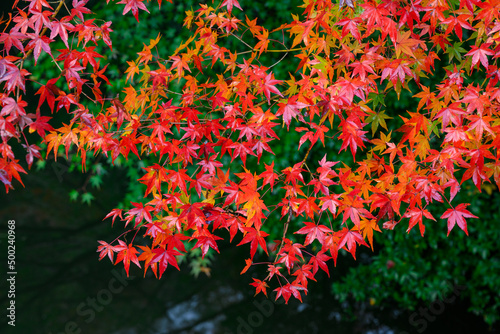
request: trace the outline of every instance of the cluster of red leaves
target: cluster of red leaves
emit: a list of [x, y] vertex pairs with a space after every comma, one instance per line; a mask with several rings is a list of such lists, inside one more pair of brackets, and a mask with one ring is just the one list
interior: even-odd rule
[[[100, 87], [103, 81], [109, 83], [97, 59], [104, 57], [95, 51], [95, 46], [87, 46], [88, 42], [95, 43], [101, 38], [111, 49], [110, 30], [111, 21], [98, 26], [93, 20], [84, 17], [92, 12], [85, 6], [88, 0], [73, 0], [67, 16], [58, 15], [65, 2], [61, 0], [55, 10], [46, 0], [33, 0], [25, 8], [17, 8], [18, 0], [14, 3], [15, 15], [2, 22], [6, 27], [0, 35], [0, 41], [3, 45], [0, 57], [0, 81], [2, 88], [0, 95], [0, 134], [1, 138], [0, 179], [8, 191], [13, 188], [12, 181], [13, 177], [22, 183], [19, 173], [26, 173], [14, 155], [9, 141], [15, 138], [26, 150], [26, 161], [30, 169], [35, 157], [41, 159], [40, 147], [29, 143], [24, 131], [35, 132], [49, 142], [49, 146], [56, 152], [59, 145], [64, 144], [68, 153], [70, 143], [78, 144], [78, 129], [72, 129], [73, 123], [82, 121], [91, 126], [97, 126], [96, 120], [87, 113], [84, 105], [79, 102], [84, 86], [90, 87], [95, 96], [94, 102], [104, 103]], [[40, 97], [35, 113], [26, 112], [27, 102], [23, 100], [23, 93], [26, 93], [26, 80], [30, 80], [30, 72], [24, 68], [25, 60], [32, 54], [36, 64], [42, 52], [48, 55], [61, 71], [58, 77], [48, 79], [46, 83], [35, 83], [40, 87], [36, 93]], [[64, 108], [75, 115], [71, 125], [63, 127], [56, 132], [49, 123], [51, 117], [42, 115], [40, 108], [45, 101], [53, 112]], [[66, 49], [57, 50], [58, 56], [54, 58], [50, 44], [57, 39], [64, 41]], [[78, 42], [78, 46], [69, 45], [69, 34], [74, 34]], [[89, 77], [90, 81], [81, 75], [91, 68]], [[86, 151], [82, 148], [82, 155]], [[10, 25], [10, 30], [5, 32]], [[67, 87], [67, 92], [62, 88]]]
[[[0, 57], [1, 106], [0, 128], [2, 136], [0, 176], [8, 191], [13, 177], [21, 181], [18, 172], [23, 172], [8, 143], [9, 138], [20, 139], [26, 127], [42, 136], [56, 156], [60, 144], [68, 150], [73, 143], [84, 158], [87, 152], [109, 154], [114, 161], [119, 155], [155, 156], [159, 162], [144, 169], [145, 203], [132, 203], [132, 210], [113, 210], [107, 217], [118, 218], [153, 240], [150, 246], [100, 241], [100, 258], [107, 256], [116, 264], [122, 261], [128, 274], [131, 262], [161, 277], [169, 264], [179, 269], [176, 259], [186, 253], [186, 242], [193, 240], [204, 256], [211, 249], [217, 251], [223, 228], [229, 232], [229, 240], [241, 239], [238, 245], [249, 244], [250, 256], [242, 273], [248, 270], [259, 247], [269, 256], [267, 276], [250, 284], [266, 295], [269, 281], [277, 280], [276, 297], [299, 299], [320, 268], [329, 275], [328, 260], [336, 262], [339, 251], [346, 250], [355, 258], [357, 245], [373, 246], [373, 231], [380, 231], [379, 224], [389, 230], [409, 217], [408, 231], [417, 225], [424, 236], [426, 220], [435, 220], [427, 206], [434, 202], [445, 202], [451, 207], [440, 217], [448, 220], [448, 234], [456, 224], [467, 234], [467, 218], [474, 218], [465, 203], [451, 204], [463, 181], [471, 179], [480, 191], [482, 183], [493, 181], [500, 186], [500, 106], [499, 71], [496, 60], [500, 55], [500, 0], [462, 0], [460, 4], [437, 0], [397, 1], [380, 0], [342, 1], [340, 7], [329, 0], [305, 1], [303, 14], [271, 31], [242, 15], [238, 0], [226, 0], [214, 7], [202, 3], [196, 11], [188, 11], [184, 24], [193, 35], [168, 58], [153, 54], [161, 36], [144, 46], [126, 72], [130, 84], [117, 99], [104, 98], [99, 86], [108, 82], [93, 45], [102, 39], [111, 49], [110, 22], [97, 26], [83, 0], [73, 2], [69, 14], [60, 18], [45, 0], [31, 0], [26, 8], [17, 10], [11, 30], [0, 35], [4, 53]], [[43, 51], [52, 57], [50, 45], [57, 37], [68, 47], [52, 59], [62, 69], [59, 76], [40, 84], [37, 114], [27, 114], [22, 96], [29, 73], [23, 66], [25, 57], [32, 51], [36, 62]], [[247, 169], [247, 158], [269, 156], [284, 130], [304, 133], [296, 147], [307, 146], [303, 159], [277, 171], [273, 162], [260, 172]], [[401, 118], [396, 134], [387, 130], [386, 116], [376, 98], [391, 90], [409, 90], [410, 82], [420, 90], [414, 96], [419, 106]], [[340, 141], [342, 150], [350, 150], [354, 163], [349, 165], [328, 159], [328, 153], [320, 162], [306, 162], [312, 149], [328, 141]], [[265, 233], [269, 211], [280, 210], [283, 224], [283, 237], [269, 251]], [[40, 115], [40, 107], [45, 101], [53, 111], [63, 108], [75, 115], [70, 124], [54, 131], [48, 124], [49, 117]], [[435, 62], [447, 56], [454, 65], [436, 87], [426, 87], [420, 79], [435, 75]], [[272, 68], [286, 56], [299, 59], [296, 73], [287, 81], [275, 77]], [[144, 0], [122, 0], [124, 14], [130, 11], [138, 19], [139, 10], [148, 11]], [[80, 100], [86, 98], [103, 105], [102, 113], [92, 114]], [[38, 146], [26, 144], [28, 165], [40, 155]], [[258, 59], [264, 54], [277, 54], [275, 63], [263, 65]], [[476, 74], [488, 77], [483, 83], [469, 83]], [[94, 92], [92, 99], [81, 92], [84, 85]], [[240, 51], [228, 49], [236, 40], [241, 46]], [[74, 34], [77, 45], [69, 45], [68, 34]], [[289, 232], [289, 226], [299, 224], [302, 228]], [[268, 192], [279, 195], [264, 201]], [[270, 42], [282, 49], [269, 50]]]

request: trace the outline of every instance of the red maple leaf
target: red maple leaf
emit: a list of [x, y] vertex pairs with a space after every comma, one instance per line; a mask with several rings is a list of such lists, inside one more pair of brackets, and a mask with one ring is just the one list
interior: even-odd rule
[[263, 292], [267, 297], [267, 293], [266, 288], [268, 288], [269, 287], [265, 281], [262, 281], [258, 279], [252, 278], [254, 281], [255, 282], [249, 284], [253, 286], [257, 289], [256, 290], [255, 297], [258, 293]]
[[263, 79], [262, 88], [264, 94], [268, 101], [269, 104], [270, 102], [270, 94], [271, 92], [283, 97], [283, 96], [279, 90], [274, 86], [282, 82], [283, 81], [274, 79], [274, 74], [270, 73]]
[[449, 209], [440, 217], [443, 219], [448, 218], [448, 235], [455, 225], [456, 224], [468, 235], [466, 218], [478, 218], [478, 217], [469, 212], [466, 208], [469, 204], [462, 203], [455, 208]]
[[180, 270], [178, 265], [177, 262], [176, 257], [177, 255], [181, 255], [181, 253], [180, 253], [174, 249], [164, 249], [160, 247], [161, 248], [157, 248], [153, 249], [154, 256], [151, 261], [152, 264], [159, 262], [159, 277], [161, 278], [162, 275], [166, 269], [168, 265], [169, 264], [174, 265], [173, 266], [179, 270]]
[[333, 231], [324, 225], [316, 225], [315, 223], [309, 222], [303, 222], [306, 226], [294, 233], [299, 234], [307, 234], [304, 246], [306, 246], [312, 243], [312, 242], [317, 239], [323, 246], [325, 237], [325, 233], [329, 232], [333, 232]]
[[287, 283], [287, 284], [281, 287], [273, 290], [277, 292], [276, 301], [282, 295], [285, 300], [286, 305], [292, 295], [296, 298], [302, 302], [300, 291], [306, 291], [307, 293], [307, 289], [301, 285], [297, 284], [295, 284]]
[[223, 7], [227, 7], [228, 11], [231, 12], [234, 6], [242, 10], [242, 9], [238, 1], [236, 0], [225, 0], [222, 4], [221, 6]]
[[268, 254], [266, 243], [264, 237], [268, 236], [269, 234], [265, 232], [256, 229], [252, 227], [243, 227], [243, 228], [246, 233], [244, 237], [241, 242], [236, 246], [239, 246], [247, 243], [251, 243], [250, 247], [250, 251], [251, 259], [253, 259], [255, 252], [256, 254], [257, 246], [260, 245], [263, 250]]
[[121, 1], [116, 4], [125, 4], [124, 11], [123, 9], [123, 14], [125, 14], [130, 11], [132, 11], [132, 13], [138, 22], [139, 22], [138, 15], [138, 10], [141, 9], [149, 13], [149, 12], [146, 6], [143, 2], [145, 0], [119, 0]]
[[369, 247], [364, 240], [362, 236], [359, 232], [350, 230], [346, 228], [342, 228], [344, 229], [338, 232], [341, 233], [341, 238], [338, 247], [338, 249], [340, 249], [346, 245], [348, 250], [352, 255], [355, 260], [356, 258], [355, 254], [356, 250], [356, 245], [358, 244], [363, 245]]
[[107, 255], [111, 262], [113, 262], [115, 247], [103, 241], [98, 241], [100, 244], [100, 246], [98, 246], [97, 252], [100, 252], [99, 256], [99, 260], [102, 260]]
[[488, 68], [488, 62], [487, 55], [494, 55], [493, 51], [489, 49], [489, 47], [492, 43], [483, 43], [478, 47], [474, 45], [471, 47], [471, 51], [470, 51], [464, 56], [472, 56], [471, 70], [479, 61], [486, 68]]
[[295, 102], [294, 99], [290, 99], [287, 103], [280, 103], [278, 104], [280, 108], [276, 114], [276, 116], [280, 116], [283, 115], [283, 122], [287, 125], [287, 129], [289, 129], [290, 123], [292, 118], [296, 118], [299, 117], [299, 119], [303, 119], [302, 114], [301, 116], [300, 109], [302, 109], [308, 107], [308, 105], [304, 103], [300, 102]]
[[274, 161], [269, 165], [265, 164], [265, 172], [264, 172], [259, 175], [263, 180], [263, 186], [267, 185], [265, 184], [270, 184], [271, 188], [271, 192], [272, 190], [276, 180], [280, 178], [279, 177], [275, 172], [274, 174]]
[[318, 267], [320, 268], [327, 273], [328, 277], [330, 277], [328, 267], [326, 263], [331, 257], [326, 255], [323, 250], [322, 250], [310, 259], [310, 263], [312, 263], [313, 269], [312, 273], [314, 274], [318, 271]]
[[150, 211], [152, 211], [154, 207], [148, 206], [150, 205], [145, 206], [141, 203], [137, 203], [131, 202], [131, 203], [135, 208], [131, 209], [127, 212], [127, 216], [128, 214], [126, 225], [127, 225], [130, 220], [135, 216], [135, 226], [133, 227], [137, 227], [142, 221], [144, 219], [150, 223], [152, 223], [152, 217]]
[[27, 34], [31, 39], [31, 40], [27, 45], [25, 49], [27, 51], [33, 49], [34, 49], [35, 66], [36, 64], [38, 59], [40, 55], [42, 50], [43, 50], [50, 55], [52, 55], [51, 50], [49, 44], [54, 41], [46, 36], [40, 36], [36, 34], [27, 33], [29, 34]]
[[431, 219], [435, 221], [435, 219], [428, 210], [423, 209], [415, 207], [414, 207], [410, 209], [404, 214], [404, 217], [410, 218], [409, 226], [407, 230], [408, 234], [412, 228], [418, 223], [421, 234], [423, 237], [425, 230], [425, 226], [422, 222], [423, 215], [424, 216], [429, 219]]
[[219, 253], [218, 247], [216, 241], [217, 240], [221, 240], [223, 239], [219, 237], [210, 233], [206, 228], [202, 228], [201, 232], [197, 232], [193, 235], [193, 239], [197, 240], [196, 244], [194, 245], [192, 249], [199, 248], [197, 247], [201, 248], [202, 252], [202, 258], [205, 258], [204, 257], [210, 248], [212, 248], [213, 249]]
[[131, 244], [127, 246], [123, 241], [119, 240], [120, 246], [118, 246], [120, 250], [117, 256], [116, 260], [115, 265], [123, 261], [124, 267], [127, 274], [127, 278], [129, 275], [129, 270], [131, 260], [134, 264], [135, 264], [140, 268], [142, 267], [141, 266], [138, 259], [136, 254], [138, 253], [137, 249], [131, 245]]
[[24, 53], [24, 47], [22, 43], [22, 40], [26, 39], [28, 37], [26, 35], [20, 32], [13, 31], [9, 33], [0, 33], [0, 44], [2, 41], [8, 54], [12, 46], [16, 47], [17, 49], [23, 53]]

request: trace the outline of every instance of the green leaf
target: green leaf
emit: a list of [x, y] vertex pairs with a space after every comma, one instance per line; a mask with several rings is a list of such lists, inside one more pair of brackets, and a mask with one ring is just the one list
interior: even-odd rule
[[437, 120], [435, 121], [430, 124], [429, 125], [429, 130], [433, 133], [439, 138], [439, 132], [440, 132], [438, 127], [438, 123], [439, 121]]
[[71, 202], [72, 201], [76, 201], [78, 199], [79, 193], [77, 190], [73, 189], [74, 190], [71, 190], [69, 194]]
[[460, 61], [462, 60], [462, 54], [466, 53], [467, 51], [463, 48], [460, 46], [464, 43], [462, 42], [455, 42], [452, 47], [451, 45], [447, 47], [446, 52], [449, 56], [449, 60], [450, 62], [455, 58]]
[[388, 130], [386, 124], [385, 119], [391, 119], [393, 118], [385, 114], [385, 110], [380, 112], [372, 115], [367, 118], [367, 122], [371, 123], [372, 135], [374, 135], [379, 125], [383, 127], [386, 130]]
[[102, 180], [100, 176], [98, 175], [94, 175], [90, 177], [89, 181], [91, 185], [95, 188], [100, 189], [101, 183], [102, 185]]
[[370, 93], [368, 97], [368, 98], [372, 100], [373, 104], [373, 108], [375, 109], [379, 104], [385, 106], [385, 99], [383, 94]]
[[87, 203], [89, 206], [91, 202], [94, 198], [94, 197], [91, 193], [87, 192], [82, 194], [82, 203]]
[[36, 170], [38, 171], [44, 169], [46, 166], [46, 160], [38, 160], [35, 162]]

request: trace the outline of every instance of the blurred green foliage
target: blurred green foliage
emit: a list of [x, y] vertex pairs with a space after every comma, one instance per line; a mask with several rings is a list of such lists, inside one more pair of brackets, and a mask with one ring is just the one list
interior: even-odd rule
[[474, 186], [467, 184], [457, 196], [457, 201], [471, 202], [470, 211], [479, 217], [468, 224], [469, 236], [465, 235], [462, 231], [454, 230], [446, 237], [446, 221], [438, 218], [445, 210], [444, 206], [433, 206], [430, 211], [438, 221], [425, 220], [426, 230], [423, 239], [416, 229], [406, 234], [407, 221], [403, 221], [392, 230], [385, 230], [383, 234], [375, 234], [375, 254], [363, 263], [357, 262], [356, 266], [351, 268], [346, 276], [338, 278], [333, 285], [333, 292], [341, 301], [353, 298], [358, 301], [371, 301], [382, 307], [393, 300], [403, 308], [414, 309], [419, 301], [430, 303], [446, 294], [448, 283], [467, 287], [458, 296], [464, 300], [470, 300], [470, 311], [483, 317], [489, 325], [499, 320], [500, 296], [497, 289], [500, 284], [500, 260], [497, 241], [500, 237], [500, 230], [497, 225], [500, 220], [500, 212], [497, 205], [500, 201], [500, 195], [497, 189], [486, 188], [481, 194]]

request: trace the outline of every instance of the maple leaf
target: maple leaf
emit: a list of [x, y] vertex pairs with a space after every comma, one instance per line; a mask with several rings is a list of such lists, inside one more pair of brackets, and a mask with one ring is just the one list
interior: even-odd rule
[[58, 96], [62, 95], [62, 91], [60, 91], [60, 89], [55, 86], [56, 81], [57, 83], [57, 78], [53, 78], [53, 79], [48, 80], [48, 82], [44, 85], [40, 87], [40, 89], [34, 94], [40, 94], [40, 100], [39, 98], [38, 108], [41, 108], [40, 107], [46, 99], [52, 112], [54, 109], [56, 96]]
[[242, 9], [238, 1], [236, 0], [224, 0], [224, 1], [221, 6], [223, 7], [227, 7], [227, 9], [230, 13], [232, 11], [233, 7], [234, 6], [242, 10]]
[[59, 35], [65, 44], [67, 48], [69, 48], [68, 41], [68, 35], [67, 30], [70, 30], [74, 28], [73, 24], [67, 22], [67, 20], [59, 21], [56, 20], [51, 22], [51, 33], [49, 37], [52, 40], [57, 36]]
[[40, 159], [42, 158], [40, 152], [38, 152], [42, 149], [38, 146], [33, 144], [32, 145], [28, 145], [22, 144], [22, 145], [25, 149], [27, 152], [26, 157], [26, 161], [28, 164], [28, 168], [30, 169], [33, 163], [35, 157]]
[[128, 218], [126, 225], [127, 225], [131, 218], [132, 219], [134, 215], [135, 217], [135, 226], [133, 227], [137, 227], [142, 221], [144, 219], [150, 223], [152, 223], [152, 217], [150, 213], [150, 212], [153, 208], [150, 206], [145, 206], [141, 203], [137, 203], [131, 202], [131, 204], [136, 208], [132, 209], [131, 209], [127, 212]]
[[219, 253], [218, 247], [216, 241], [217, 240], [221, 240], [223, 239], [219, 237], [209, 233], [208, 230], [204, 230], [204, 235], [199, 236], [195, 237], [197, 240], [196, 244], [194, 245], [192, 249], [199, 248], [197, 247], [201, 248], [202, 252], [202, 258], [205, 258], [204, 257], [210, 248], [211, 248], [218, 252]]
[[140, 269], [141, 267], [138, 258], [136, 254], [138, 253], [137, 249], [131, 245], [131, 244], [127, 246], [123, 241], [119, 240], [120, 247], [118, 248], [122, 250], [120, 250], [117, 256], [116, 262], [114, 263], [115, 265], [121, 262], [123, 262], [124, 267], [127, 274], [127, 277], [129, 277], [129, 270], [131, 260], [134, 264], [136, 264]]
[[283, 81], [274, 79], [274, 74], [270, 73], [266, 75], [267, 76], [263, 79], [262, 88], [264, 94], [268, 101], [269, 104], [270, 102], [270, 94], [271, 92], [283, 97], [283, 96], [279, 90], [277, 89], [275, 85], [279, 84]]
[[466, 218], [479, 218], [474, 215], [465, 208], [469, 205], [468, 204], [462, 203], [455, 208], [449, 209], [440, 217], [443, 219], [448, 218], [448, 235], [456, 224], [468, 235]]
[[43, 7], [47, 7], [48, 8], [53, 9], [46, 0], [34, 0], [30, 2], [29, 7], [30, 11], [37, 10], [37, 11], [41, 11]]
[[280, 271], [284, 267], [278, 267], [274, 265], [268, 265], [268, 273], [269, 271], [268, 279], [271, 279], [274, 275], [283, 277], [283, 276]]
[[374, 114], [366, 119], [370, 124], [371, 122], [372, 135], [374, 135], [379, 125], [383, 127], [386, 131], [387, 129], [387, 125], [385, 120], [387, 119], [391, 119], [393, 118], [385, 114], [385, 111], [381, 111], [381, 112]]
[[299, 215], [305, 212], [307, 216], [311, 219], [314, 219], [314, 215], [319, 211], [319, 207], [315, 204], [316, 198], [314, 197], [309, 197], [305, 199], [297, 199], [295, 203], [299, 203], [299, 207], [294, 211]]
[[84, 6], [87, 4], [88, 0], [73, 0], [72, 2], [71, 15], [73, 16], [77, 16], [81, 21], [85, 21], [84, 20], [83, 14], [91, 14], [92, 12], [87, 8]]
[[263, 53], [261, 52], [267, 51], [268, 45], [270, 41], [268, 38], [269, 36], [269, 31], [267, 30], [263, 30], [262, 34], [257, 34], [257, 39], [258, 37], [259, 41], [255, 46], [255, 50], [259, 50], [259, 56]]
[[362, 21], [358, 18], [344, 18], [335, 24], [343, 26], [342, 31], [342, 38], [344, 38], [349, 32], [356, 40], [361, 41], [361, 35], [358, 26]]
[[241, 242], [236, 246], [239, 246], [247, 243], [251, 243], [250, 248], [250, 252], [251, 258], [252, 260], [257, 249], [257, 246], [260, 245], [263, 250], [268, 254], [267, 249], [266, 242], [264, 238], [265, 237], [269, 235], [268, 233], [258, 230], [252, 227], [244, 227], [245, 235]]
[[224, 206], [226, 206], [233, 203], [237, 203], [240, 193], [238, 184], [235, 183], [229, 180], [230, 186], [228, 187], [223, 187], [222, 190], [230, 195], [226, 196], [225, 203], [224, 201]]
[[455, 31], [461, 42], [462, 40], [462, 28], [463, 28], [474, 31], [477, 30], [473, 28], [467, 21], [471, 16], [470, 14], [461, 14], [463, 15], [455, 16], [451, 16], [446, 19], [447, 20], [442, 21], [442, 23], [447, 25], [447, 28], [445, 33], [446, 35], [450, 33], [454, 28], [456, 30]]
[[264, 164], [265, 166], [265, 172], [264, 172], [259, 175], [263, 180], [263, 186], [267, 185], [265, 184], [270, 184], [271, 188], [271, 192], [272, 190], [276, 180], [280, 178], [279, 177], [275, 172], [274, 174], [274, 160], [270, 165]]
[[447, 107], [442, 109], [436, 114], [435, 119], [442, 117], [442, 124], [443, 128], [447, 126], [449, 126], [448, 125], [450, 121], [457, 126], [461, 126], [461, 116], [466, 113], [463, 109], [460, 108], [460, 104], [458, 103], [452, 103]]
[[423, 238], [425, 230], [425, 226], [422, 222], [423, 215], [424, 216], [429, 219], [431, 219], [435, 221], [435, 219], [428, 210], [427, 210], [414, 207], [408, 210], [404, 215], [404, 217], [409, 218], [410, 218], [409, 226], [407, 230], [408, 234], [412, 228], [418, 223], [419, 227], [422, 236]]
[[311, 244], [314, 240], [318, 240], [323, 246], [325, 237], [325, 233], [330, 232], [334, 232], [327, 227], [323, 225], [316, 225], [315, 223], [309, 222], [303, 222], [306, 226], [295, 232], [293, 233], [300, 234], [307, 234], [304, 246]]
[[246, 259], [245, 262], [246, 264], [244, 268], [240, 273], [240, 275], [241, 275], [247, 271], [250, 267], [252, 264], [252, 259]]
[[123, 11], [123, 15], [130, 11], [132, 11], [132, 13], [138, 22], [139, 22], [138, 15], [138, 10], [141, 9], [149, 13], [149, 12], [146, 6], [143, 2], [145, 0], [119, 0], [121, 1], [116, 4], [125, 4], [125, 6]]
[[12, 46], [16, 47], [16, 48], [24, 54], [24, 47], [22, 43], [22, 40], [26, 39], [28, 36], [23, 33], [19, 32], [13, 31], [9, 33], [0, 33], [0, 43], [4, 42], [4, 46], [8, 54]]
[[215, 154], [217, 155], [213, 155], [208, 158], [203, 160], [198, 163], [198, 165], [202, 166], [202, 170], [203, 172], [208, 171], [210, 175], [214, 175], [215, 173], [216, 167], [221, 167], [224, 165], [220, 162], [215, 160], [217, 157], [219, 153]]
[[327, 208], [332, 214], [336, 215], [336, 208], [342, 204], [339, 200], [340, 196], [339, 194], [330, 194], [330, 195], [320, 198], [323, 204], [322, 203], [321, 211], [325, 211]]
[[54, 41], [46, 36], [40, 36], [36, 34], [27, 33], [29, 34], [27, 34], [31, 39], [31, 40], [27, 45], [25, 49], [27, 51], [33, 49], [34, 49], [35, 66], [36, 64], [38, 59], [40, 55], [42, 50], [43, 50], [47, 53], [52, 56], [51, 50], [49, 44]]
[[189, 182], [193, 181], [186, 173], [187, 170], [183, 169], [181, 169], [177, 171], [175, 170], [168, 170], [168, 174], [167, 178], [171, 181], [171, 185], [173, 188], [178, 187], [185, 194], [187, 194], [186, 181]]
[[481, 165], [476, 164], [472, 164], [466, 171], [463, 176], [461, 183], [471, 178], [471, 176], [474, 184], [475, 184], [479, 191], [481, 191], [481, 182], [489, 180], [486, 176], [483, 171], [483, 166]]
[[286, 176], [285, 183], [287, 183], [291, 182], [293, 186], [297, 186], [297, 181], [304, 183], [304, 181], [303, 177], [301, 173], [305, 170], [301, 168], [302, 164], [303, 163], [298, 163], [291, 167], [287, 167], [287, 168], [283, 170], [283, 172]]
[[139, 261], [144, 261], [144, 278], [145, 276], [148, 268], [152, 268], [151, 269], [157, 278], [158, 278], [157, 273], [157, 263], [151, 263], [151, 261], [156, 254], [152, 251], [154, 250], [147, 246], [138, 246], [142, 251], [138, 258]]
[[304, 287], [307, 287], [308, 279], [310, 279], [314, 281], [316, 281], [312, 272], [311, 271], [313, 268], [313, 266], [309, 264], [303, 264], [302, 266], [298, 268], [293, 272], [292, 276], [297, 276], [293, 283], [297, 283]]
[[418, 105], [417, 110], [420, 110], [424, 105], [427, 106], [430, 104], [428, 103], [435, 99], [436, 96], [435, 95], [432, 91], [431, 93], [429, 88], [425, 86], [421, 86], [422, 92], [416, 94], [412, 97], [416, 97], [420, 98], [419, 104]]
[[111, 21], [107, 21], [109, 22], [105, 22], [100, 28], [99, 35], [103, 37], [102, 38], [104, 42], [110, 49], [112, 52], [112, 42], [110, 38], [110, 33], [114, 31], [110, 28], [110, 27], [112, 23]]
[[327, 273], [328, 277], [330, 277], [328, 267], [326, 263], [331, 257], [325, 255], [323, 250], [316, 254], [316, 256], [311, 257], [310, 263], [312, 262], [313, 269], [312, 273], [314, 274], [318, 271], [318, 267], [320, 268]]
[[165, 234], [165, 231], [163, 227], [163, 222], [161, 221], [155, 221], [152, 223], [148, 223], [144, 225], [147, 229], [145, 233], [145, 235], [149, 235], [150, 236], [156, 240], [158, 240], [162, 239]]
[[281, 287], [273, 290], [277, 292], [276, 301], [282, 295], [285, 300], [286, 305], [292, 295], [296, 298], [302, 302], [300, 291], [304, 291], [308, 292], [306, 288], [298, 284], [294, 284], [288, 283], [287, 284]]
[[168, 236], [167, 241], [167, 249], [171, 249], [176, 248], [180, 251], [182, 252], [186, 252], [186, 250], [183, 241], [189, 239], [189, 237], [181, 233], [176, 233]]
[[369, 211], [364, 208], [363, 200], [357, 195], [353, 194], [348, 196], [344, 200], [344, 205], [342, 209], [344, 211], [343, 218], [343, 223], [345, 223], [349, 217], [355, 225], [359, 227], [361, 217], [368, 218], [374, 218]]
[[44, 27], [51, 28], [52, 23], [51, 22], [51, 17], [53, 13], [54, 12], [48, 11], [34, 10], [29, 13], [33, 15], [31, 16], [32, 26], [34, 28], [35, 32], [36, 35], [40, 35], [40, 32], [43, 26]]
[[109, 256], [108, 257], [113, 264], [115, 248], [111, 245], [103, 241], [98, 241], [100, 244], [100, 246], [98, 246], [97, 252], [100, 252], [99, 256], [99, 260], [102, 260], [105, 256]]
[[356, 244], [364, 245], [365, 246], [369, 247], [364, 240], [362, 235], [358, 232], [350, 230], [346, 228], [342, 228], [344, 229], [340, 231], [341, 235], [341, 238], [338, 247], [338, 249], [340, 249], [346, 245], [348, 250], [352, 255], [355, 260], [356, 258], [355, 254], [356, 250]]
[[212, 176], [203, 172], [201, 172], [197, 174], [195, 179], [194, 179], [190, 185], [190, 189], [194, 187], [196, 189], [198, 196], [201, 196], [202, 190], [202, 188], [209, 189], [213, 189], [213, 187], [210, 182], [212, 178]]
[[175, 256], [182, 254], [173, 249], [165, 249], [161, 248], [156, 248], [151, 251], [155, 254], [154, 255], [151, 261], [152, 264], [159, 263], [159, 275], [160, 279], [166, 269], [169, 263], [172, 265], [179, 270], [180, 270]]
[[276, 116], [280, 116], [283, 115], [283, 121], [287, 126], [288, 130], [290, 125], [292, 117], [293, 118], [297, 118], [298, 116], [300, 120], [302, 117], [300, 110], [307, 107], [310, 106], [301, 102], [290, 103], [295, 101], [292, 100], [294, 99], [290, 100], [286, 103], [280, 103], [278, 104], [280, 108], [276, 114]]
[[361, 131], [362, 125], [358, 121], [351, 119], [346, 120], [342, 120], [340, 126], [342, 129], [342, 133], [339, 137], [342, 141], [342, 143], [340, 151], [345, 150], [349, 146], [353, 157], [355, 160], [355, 156], [358, 146], [364, 149], [364, 142], [369, 140], [364, 136], [368, 131]]
[[182, 58], [178, 56], [172, 56], [171, 59], [173, 60], [172, 67], [173, 68], [175, 68], [179, 79], [184, 76], [184, 70], [185, 68], [188, 72], [192, 72], [191, 71], [187, 63], [186, 59]]
[[402, 53], [401, 52], [414, 58], [416, 57], [413, 53], [412, 48], [420, 43], [422, 43], [422, 41], [410, 38], [411, 32], [412, 31], [405, 31], [407, 32], [397, 34], [397, 38], [394, 44], [395, 44], [396, 57], [400, 57], [398, 56]]
[[4, 158], [0, 158], [0, 179], [6, 187], [6, 192], [8, 192], [9, 188], [13, 188], [11, 184], [11, 181], [13, 177], [17, 180], [24, 186], [22, 182], [20, 177], [19, 172], [26, 173], [26, 171], [18, 164], [18, 160], [12, 160], [8, 161]]
[[0, 112], [0, 116], [1, 116], [5, 117], [10, 116], [15, 119], [16, 119], [22, 115], [26, 115], [25, 109], [23, 108], [27, 106], [27, 102], [21, 100], [21, 96], [17, 101], [12, 98], [8, 97], [2, 100], [3, 107], [1, 111]]
[[268, 288], [269, 287], [267, 283], [264, 281], [259, 280], [254, 278], [251, 278], [255, 281], [254, 282], [249, 284], [253, 286], [256, 288], [256, 292], [254, 296], [256, 296], [258, 293], [263, 292], [266, 296], [267, 298], [267, 293], [266, 288]]
[[[25, 89], [25, 77], [32, 74], [25, 69], [18, 70], [17, 66], [8, 66], [7, 72], [4, 67], [2, 75], [0, 75], [0, 82], [6, 81], [7, 92], [11, 92], [15, 89], [19, 87], [24, 93]], [[2, 60], [0, 58], [0, 63]]]
[[239, 197], [237, 204], [245, 203], [242, 209], [247, 211], [247, 220], [249, 224], [254, 224], [255, 228], [260, 229], [261, 221], [264, 217], [262, 210], [268, 210], [260, 196], [259, 192], [255, 191], [251, 188], [243, 187], [244, 192], [242, 196]]
[[471, 70], [479, 61], [485, 68], [488, 68], [488, 62], [487, 55], [494, 55], [494, 52], [488, 49], [491, 44], [492, 43], [483, 43], [478, 47], [474, 45], [471, 47], [471, 51], [470, 51], [464, 56], [472, 56]]
[[362, 233], [363, 237], [364, 238], [368, 238], [369, 243], [372, 250], [373, 252], [373, 231], [376, 231], [381, 232], [378, 225], [376, 220], [372, 219], [368, 220], [365, 219], [361, 220], [360, 225], [359, 227]]

